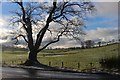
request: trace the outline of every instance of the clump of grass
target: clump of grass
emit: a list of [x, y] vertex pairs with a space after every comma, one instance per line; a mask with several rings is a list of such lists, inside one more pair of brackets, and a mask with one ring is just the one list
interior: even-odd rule
[[120, 56], [118, 57], [113, 57], [109, 58], [111, 57], [107, 58], [104, 58], [100, 59], [100, 61], [101, 67], [111, 69], [113, 68], [120, 69]]

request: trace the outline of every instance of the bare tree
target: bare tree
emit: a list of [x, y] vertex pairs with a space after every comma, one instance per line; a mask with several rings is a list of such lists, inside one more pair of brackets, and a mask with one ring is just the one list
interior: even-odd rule
[[89, 48], [94, 47], [94, 41], [90, 40], [85, 41], [86, 44], [86, 48]]
[[81, 48], [84, 49], [85, 47], [85, 42], [83, 41], [81, 41]]
[[[63, 2], [59, 2], [56, 0], [55, 0], [52, 2], [24, 2], [23, 4], [22, 0], [20, 2], [16, 1], [13, 3], [16, 3], [19, 7], [19, 9], [15, 11], [12, 11], [13, 14], [15, 14], [15, 16], [13, 16], [12, 20], [11, 20], [13, 24], [17, 24], [20, 26], [19, 31], [16, 32], [18, 33], [17, 36], [13, 39], [19, 39], [17, 38], [22, 37], [27, 44], [30, 52], [29, 53], [28, 60], [26, 61], [27, 65], [32, 65], [39, 64], [38, 60], [37, 59], [37, 53], [41, 51], [51, 44], [58, 42], [62, 36], [66, 36], [66, 37], [80, 40], [80, 36], [84, 34], [84, 32], [81, 27], [82, 26], [84, 26], [84, 20], [85, 16], [89, 13], [92, 13], [95, 9], [94, 5], [90, 2], [74, 2], [70, 1], [66, 2], [63, 0]], [[55, 24], [54, 25], [54, 26], [51, 25]], [[46, 39], [47, 36], [47, 40]], [[45, 39], [46, 41], [44, 41]]]
[[100, 40], [98, 43], [98, 44], [100, 48], [102, 42]]

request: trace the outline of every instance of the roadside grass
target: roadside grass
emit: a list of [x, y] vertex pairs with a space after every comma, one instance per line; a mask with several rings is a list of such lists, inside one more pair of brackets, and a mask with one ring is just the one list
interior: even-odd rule
[[[118, 44], [112, 44], [114, 45], [110, 45], [96, 48], [84, 49], [78, 49], [74, 50], [68, 49], [58, 50], [60, 49], [56, 50], [44, 50], [40, 53], [38, 55], [38, 59], [41, 63], [52, 66], [57, 67], [66, 67], [71, 69], [71, 68], [83, 70], [81, 69], [87, 69], [92, 67], [93, 68], [101, 68], [100, 64], [99, 62], [101, 58], [109, 57], [118, 56]], [[19, 64], [23, 62], [27, 59], [28, 53], [27, 55], [27, 51], [13, 51], [15, 52], [9, 51], [4, 51], [2, 54], [2, 62], [8, 64]], [[62, 63], [63, 61], [63, 65]], [[79, 63], [79, 67], [78, 65]]]
[[3, 52], [2, 53], [2, 64], [9, 64], [7, 65], [15, 64], [19, 64], [27, 59], [27, 54], [26, 53], [28, 52], [24, 51], [18, 51], [20, 52], [16, 51], [5, 51]]
[[110, 69], [114, 69], [112, 68], [116, 69], [120, 69], [120, 56], [118, 57], [112, 57], [101, 59], [100, 63], [102, 67]]

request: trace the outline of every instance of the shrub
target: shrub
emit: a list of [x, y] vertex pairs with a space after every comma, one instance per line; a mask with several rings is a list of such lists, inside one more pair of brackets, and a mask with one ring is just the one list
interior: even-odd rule
[[101, 67], [110, 69], [113, 68], [120, 69], [120, 57], [112, 57], [110, 58], [104, 58], [100, 59], [100, 61]]

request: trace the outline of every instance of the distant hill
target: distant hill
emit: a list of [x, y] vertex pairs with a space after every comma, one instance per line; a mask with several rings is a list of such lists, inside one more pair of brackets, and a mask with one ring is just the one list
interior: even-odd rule
[[2, 45], [2, 51], [27, 51], [27, 49], [23, 48], [16, 47], [12, 46], [8, 46]]

